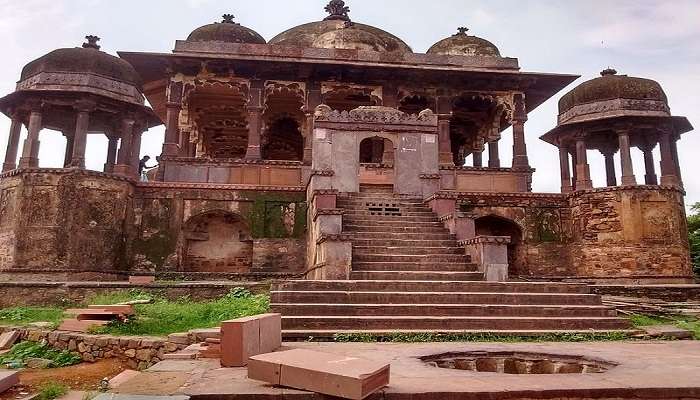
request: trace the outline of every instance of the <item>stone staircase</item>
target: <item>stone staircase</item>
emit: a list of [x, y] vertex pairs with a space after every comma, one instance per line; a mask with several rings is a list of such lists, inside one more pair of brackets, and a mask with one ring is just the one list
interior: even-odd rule
[[330, 337], [337, 333], [365, 333], [386, 334], [398, 332], [484, 333], [532, 334], [558, 332], [600, 332], [629, 329], [628, 322], [617, 317], [615, 311], [603, 306], [600, 297], [589, 293], [587, 286], [578, 284], [511, 282], [506, 283], [484, 282], [482, 273], [478, 272], [456, 240], [421, 199], [393, 195], [392, 188], [374, 186], [338, 199], [338, 207], [344, 209], [343, 230], [352, 236], [353, 261], [350, 281], [290, 281], [274, 285], [271, 295], [272, 310], [283, 314], [283, 330], [287, 340]]

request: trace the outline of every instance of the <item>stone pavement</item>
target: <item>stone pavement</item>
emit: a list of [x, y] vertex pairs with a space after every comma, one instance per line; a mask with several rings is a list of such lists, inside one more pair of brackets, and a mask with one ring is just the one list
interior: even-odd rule
[[[424, 344], [384, 343], [299, 343], [287, 344], [287, 348], [302, 348], [339, 354], [351, 355], [391, 363], [391, 385], [370, 398], [376, 399], [435, 399], [458, 398], [462, 399], [551, 398], [687, 398], [700, 397], [700, 342], [694, 341], [677, 342], [627, 342], [502, 344], [498, 343], [428, 343]], [[113, 390], [119, 393], [147, 395], [186, 395], [211, 399], [248, 399], [255, 396], [302, 399], [319, 399], [320, 395], [284, 388], [278, 388], [247, 379], [246, 368], [220, 368], [218, 360], [165, 360]], [[436, 368], [421, 361], [418, 357], [451, 352], [464, 352], [468, 351], [508, 351], [583, 356], [620, 364], [605, 373], [544, 375], [517, 375]]]

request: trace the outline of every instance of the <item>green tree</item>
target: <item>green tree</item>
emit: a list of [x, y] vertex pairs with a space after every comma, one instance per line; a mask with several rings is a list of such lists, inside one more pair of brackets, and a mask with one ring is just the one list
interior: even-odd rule
[[697, 276], [700, 276], [700, 203], [695, 203], [691, 208], [691, 213], [688, 217], [688, 229], [691, 260], [694, 267], [694, 271]]

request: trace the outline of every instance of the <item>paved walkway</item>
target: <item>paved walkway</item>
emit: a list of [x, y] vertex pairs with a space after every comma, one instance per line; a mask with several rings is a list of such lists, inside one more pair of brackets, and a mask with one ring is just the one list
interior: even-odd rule
[[[550, 398], [554, 397], [587, 398], [615, 397], [620, 398], [700, 398], [700, 341], [679, 341], [675, 342], [626, 342], [510, 344], [469, 343], [394, 344], [372, 343], [294, 343], [287, 346], [362, 357], [391, 363], [391, 385], [373, 398], [396, 399], [463, 399]], [[319, 395], [290, 389], [279, 388], [246, 379], [246, 368], [223, 369], [219, 367], [218, 360], [199, 360], [195, 361], [164, 361], [125, 383], [115, 391], [120, 393], [158, 395], [186, 394], [194, 397], [203, 396], [219, 399], [240, 399], [263, 395], [280, 398], [319, 399]], [[585, 356], [620, 364], [606, 373], [542, 375], [516, 375], [475, 372], [437, 368], [420, 361], [418, 357], [449, 352], [464, 352], [469, 351], [522, 351], [540, 353]]]

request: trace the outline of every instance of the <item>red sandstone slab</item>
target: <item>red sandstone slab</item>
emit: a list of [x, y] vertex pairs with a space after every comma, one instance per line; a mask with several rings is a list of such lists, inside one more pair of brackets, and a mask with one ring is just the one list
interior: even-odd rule
[[132, 370], [126, 370], [109, 380], [109, 385], [110, 389], [115, 389], [123, 385], [130, 380], [143, 373], [138, 371]]
[[260, 319], [256, 316], [221, 322], [221, 347], [222, 351], [221, 358], [221, 364], [225, 367], [241, 367], [247, 365], [249, 357], [260, 353]]
[[270, 314], [264, 314], [258, 316], [260, 323], [260, 340], [259, 353], [262, 354], [269, 353], [274, 351], [281, 347], [282, 343], [281, 329], [282, 319], [282, 315], [277, 313], [272, 313]]
[[0, 371], [0, 394], [6, 391], [19, 383], [19, 373], [15, 371]]
[[88, 332], [92, 328], [106, 325], [110, 321], [88, 320], [84, 320], [68, 319], [64, 320], [58, 328], [58, 330], [62, 331], [81, 332]]
[[390, 374], [390, 365], [383, 362], [369, 360], [356, 357], [332, 354], [300, 349], [271, 353], [251, 357], [248, 366], [248, 379], [261, 380], [276, 385], [315, 392], [328, 395], [356, 400], [361, 400], [389, 384]]
[[155, 276], [130, 276], [129, 279], [129, 283], [135, 285], [146, 285], [151, 284], [155, 282]]
[[124, 315], [132, 315], [135, 313], [133, 305], [126, 305], [118, 304], [116, 305], [88, 305], [88, 309], [93, 310], [101, 310], [108, 311]]
[[7, 350], [11, 348], [15, 343], [19, 339], [20, 335], [19, 331], [16, 331], [8, 331], [0, 334], [0, 350]]

